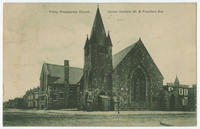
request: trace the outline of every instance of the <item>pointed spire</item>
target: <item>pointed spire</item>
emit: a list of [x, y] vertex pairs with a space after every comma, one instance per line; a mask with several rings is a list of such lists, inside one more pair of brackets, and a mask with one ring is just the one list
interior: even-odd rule
[[177, 76], [177, 74], [174, 82], [175, 85], [179, 85], [179, 80]]
[[139, 41], [138, 39], [137, 43], [140, 44], [144, 45], [141, 39], [141, 37], [139, 37]]
[[86, 40], [84, 48], [85, 50], [87, 46], [88, 48], [89, 43], [88, 34]]
[[112, 46], [112, 42], [110, 37], [110, 33], [108, 29], [108, 36], [106, 38], [106, 42], [108, 46]]
[[139, 37], [138, 43], [142, 43], [141, 37]]
[[91, 40], [93, 38], [99, 38], [97, 37], [101, 38], [105, 38], [106, 35], [105, 30], [101, 16], [100, 11], [98, 6], [97, 9], [96, 14], [92, 29], [91, 34], [91, 38], [90, 36]]

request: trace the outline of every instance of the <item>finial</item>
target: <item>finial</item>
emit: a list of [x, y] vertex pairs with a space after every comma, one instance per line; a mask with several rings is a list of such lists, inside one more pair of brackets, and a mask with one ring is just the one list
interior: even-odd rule
[[139, 37], [140, 42], [141, 41], [141, 37]]
[[108, 35], [110, 35], [110, 31], [108, 29]]
[[99, 3], [97, 3], [97, 8], [99, 8]]

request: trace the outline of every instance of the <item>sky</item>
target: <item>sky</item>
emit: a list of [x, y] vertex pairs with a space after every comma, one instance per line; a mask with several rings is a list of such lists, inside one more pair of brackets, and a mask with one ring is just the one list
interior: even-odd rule
[[[88, 4], [84, 3], [80, 4], [67, 4], [55, 3], [51, 4], [43, 3], [38, 4], [34, 3], [25, 4], [21, 3], [4, 3], [3, 14], [3, 101], [17, 97], [22, 97], [27, 90], [39, 86], [39, 78], [43, 62], [49, 63], [63, 65], [65, 60], [70, 60], [70, 66], [83, 68], [84, 51], [83, 50], [87, 35], [90, 36], [90, 34], [94, 19], [97, 7], [97, 4]], [[106, 32], [109, 30], [113, 46], [113, 54], [114, 54], [134, 43], [141, 38], [149, 53], [160, 70], [164, 77], [164, 84], [167, 82], [174, 82], [176, 75], [177, 75], [181, 84], [186, 84], [191, 85], [196, 83], [196, 5], [192, 3], [154, 4], [141, 4], [137, 3], [111, 4], [105, 4], [101, 3], [99, 6]]]

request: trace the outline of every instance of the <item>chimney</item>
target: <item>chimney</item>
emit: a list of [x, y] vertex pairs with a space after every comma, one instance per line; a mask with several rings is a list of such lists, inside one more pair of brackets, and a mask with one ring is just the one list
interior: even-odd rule
[[69, 60], [64, 60], [64, 81], [66, 86], [69, 85]]

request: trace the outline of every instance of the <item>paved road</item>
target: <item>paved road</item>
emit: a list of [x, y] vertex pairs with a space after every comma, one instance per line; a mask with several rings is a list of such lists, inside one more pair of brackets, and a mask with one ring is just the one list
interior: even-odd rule
[[196, 124], [196, 113], [194, 112], [188, 112], [166, 111], [121, 111], [119, 115], [118, 116], [117, 112], [112, 111], [108, 112], [89, 112], [81, 111], [59, 110], [26, 110], [12, 109], [8, 109], [3, 111], [3, 125], [6, 126], [195, 126]]

